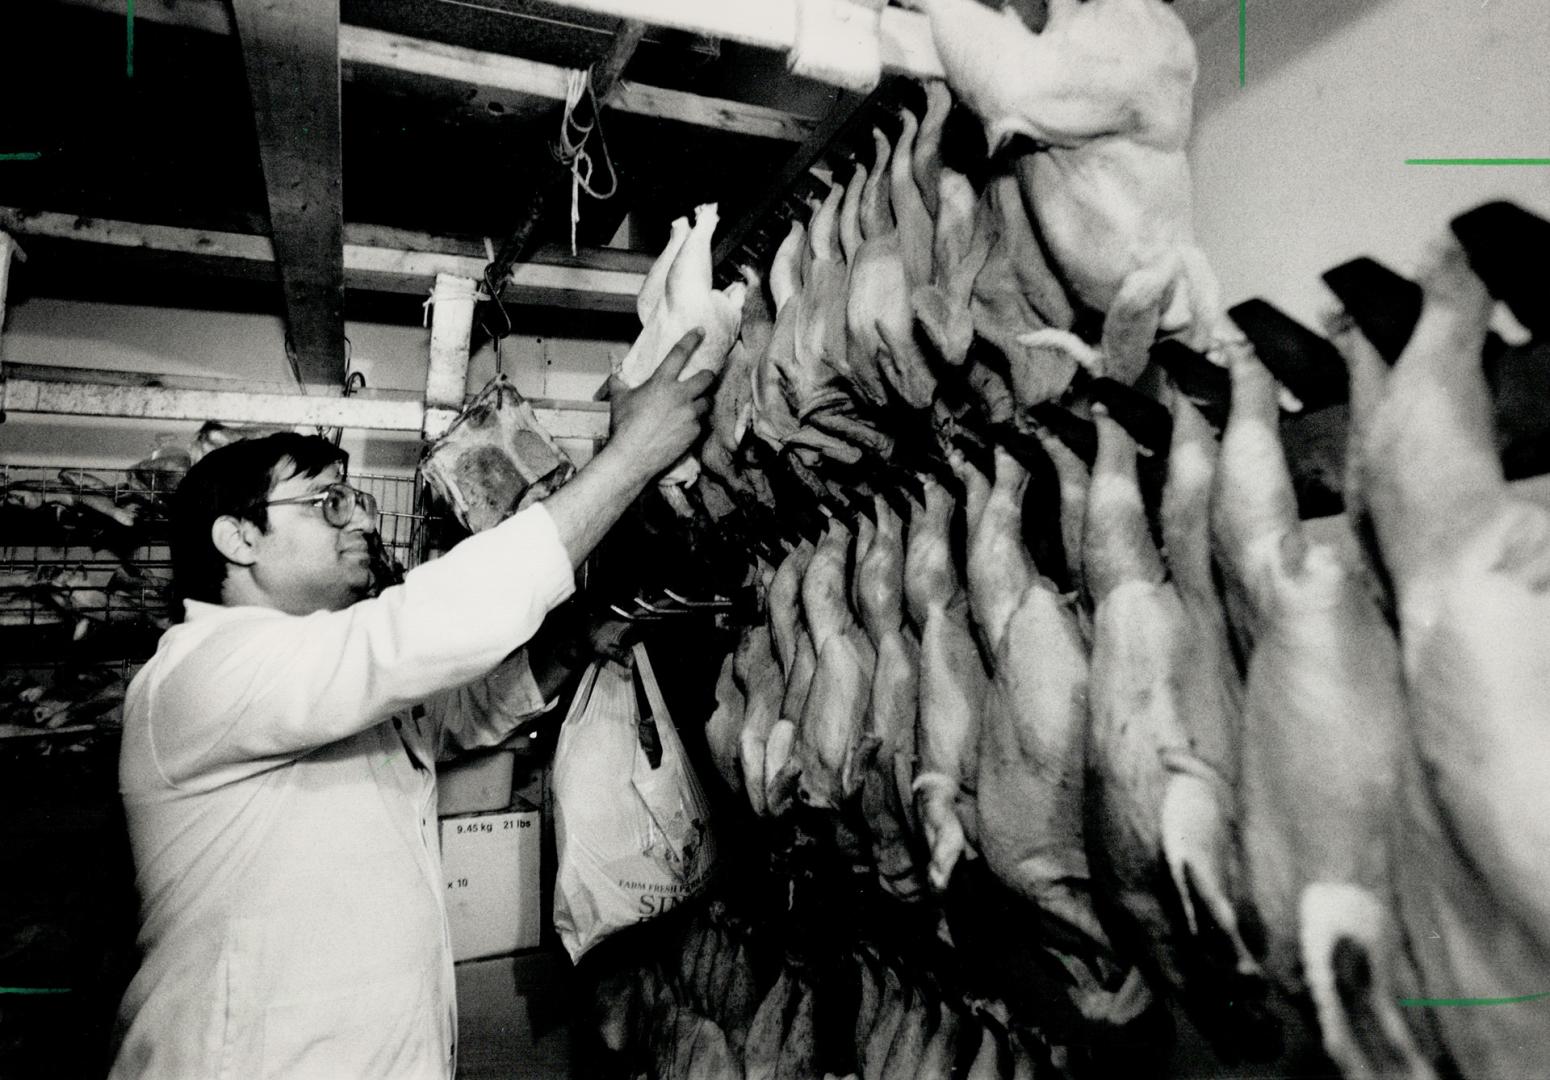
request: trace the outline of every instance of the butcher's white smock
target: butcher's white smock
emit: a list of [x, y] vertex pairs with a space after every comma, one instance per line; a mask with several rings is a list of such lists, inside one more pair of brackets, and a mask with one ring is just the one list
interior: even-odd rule
[[120, 1006], [115, 1078], [450, 1078], [455, 1060], [455, 994], [437, 837], [434, 760], [446, 744], [490, 745], [544, 705], [523, 654], [501, 662], [535, 633], [547, 612], [573, 592], [572, 566], [547, 511], [539, 504], [408, 573], [403, 584], [341, 611], [295, 616], [264, 608], [187, 603], [186, 621], [169, 630], [126, 694], [120, 777], [141, 900], [141, 965]]

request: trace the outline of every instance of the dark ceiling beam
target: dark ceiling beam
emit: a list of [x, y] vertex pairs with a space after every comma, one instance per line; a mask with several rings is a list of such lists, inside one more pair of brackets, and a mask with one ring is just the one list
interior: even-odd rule
[[[569, 168], [567, 164], [543, 174], [527, 197], [514, 229], [496, 253], [485, 274], [486, 283], [503, 280], [514, 266], [533, 248], [539, 235], [539, 227], [551, 208], [559, 204], [570, 187]], [[607, 55], [590, 67], [592, 95], [598, 108], [604, 107], [645, 33], [645, 23], [625, 19], [619, 26]], [[577, 119], [586, 124], [591, 108], [580, 110]]]
[[301, 381], [341, 385], [345, 376], [343, 223], [338, 0], [232, 0], [248, 81], [265, 181], [276, 264], [282, 287], [291, 359]]
[[762, 251], [746, 251], [743, 260], [735, 259], [754, 230], [773, 216], [783, 203], [792, 197], [799, 181], [835, 147], [851, 139], [861, 118], [870, 114], [872, 106], [887, 93], [888, 80], [868, 94], [841, 91], [827, 113], [803, 142], [798, 146], [772, 181], [741, 215], [727, 223], [713, 249], [712, 260], [723, 283], [735, 276], [732, 264], [740, 261], [763, 262], [767, 253]]
[[[207, 275], [243, 279], [273, 279], [274, 244], [262, 236], [89, 218], [53, 212], [30, 212], [0, 205], [0, 229], [29, 243], [72, 241], [84, 246], [73, 261], [103, 262], [102, 250], [120, 250], [132, 261], [114, 260], [113, 265], [130, 273], [151, 263], [155, 256], [175, 257], [178, 265], [192, 267]], [[487, 262], [479, 241], [441, 237], [378, 226], [352, 224], [345, 227], [343, 257], [346, 287], [371, 293], [425, 295], [439, 273], [477, 279]], [[536, 251], [534, 261], [516, 266], [502, 291], [502, 300], [519, 304], [544, 304], [586, 311], [633, 312], [636, 295], [653, 260], [650, 255], [607, 249], [581, 249], [577, 256], [553, 247]]]

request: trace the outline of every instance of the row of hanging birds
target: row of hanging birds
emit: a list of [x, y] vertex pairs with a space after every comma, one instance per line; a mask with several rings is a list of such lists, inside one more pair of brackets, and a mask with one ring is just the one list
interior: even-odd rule
[[[905, 901], [950, 890], [958, 862], [977, 858], [1025, 902], [1044, 944], [1070, 974], [1067, 1006], [1100, 1029], [1144, 1016], [1153, 997], [1172, 997], [1228, 1063], [1245, 1059], [1302, 1063], [1321, 1052], [1348, 1076], [1445, 1074], [1448, 1060], [1480, 1076], [1533, 1075], [1550, 1044], [1534, 1012], [1519, 1001], [1550, 977], [1537, 836], [1550, 691], [1550, 513], [1535, 494], [1503, 478], [1480, 357], [1494, 300], [1451, 240], [1432, 254], [1421, 318], [1393, 372], [1354, 327], [1335, 338], [1351, 368], [1353, 423], [1344, 516], [1300, 522], [1278, 429], [1277, 383], [1248, 349], [1233, 355], [1231, 409], [1221, 439], [1184, 395], [1172, 395], [1173, 430], [1160, 501], [1142, 494], [1135, 440], [1100, 407], [1093, 466], [1042, 432], [1059, 485], [1030, 485], [1024, 450], [997, 446], [990, 470], [955, 451], [956, 488], [927, 477], [906, 522], [884, 498], [854, 531], [843, 519], [763, 572], [769, 620], [749, 628], [723, 666], [707, 736], [718, 770], [757, 815], [781, 817], [798, 802], [861, 818], [880, 886]], [[1453, 1008], [1459, 999], [1503, 1008]]]
[[[797, 803], [863, 818], [881, 887], [906, 900], [948, 894], [965, 859], [983, 863], [1024, 905], [1041, 947], [1066, 975], [1056, 1001], [1101, 1039], [1175, 1002], [1226, 1063], [1248, 1059], [1360, 1076], [1534, 1075], [1550, 1046], [1527, 1000], [1550, 981], [1550, 935], [1537, 845], [1550, 674], [1550, 516], [1504, 479], [1481, 362], [1494, 300], [1453, 239], [1439, 242], [1421, 281], [1426, 303], [1393, 372], [1360, 331], [1342, 326], [1334, 340], [1349, 366], [1352, 420], [1343, 517], [1302, 524], [1279, 434], [1279, 386], [1220, 313], [1211, 274], [1189, 236], [1187, 141], [1195, 56], [1181, 25], [1162, 0], [1052, 0], [1042, 27], [962, 0], [925, 0], [950, 87], [983, 123], [992, 149], [1017, 134], [1037, 142], [975, 190], [939, 156], [948, 90], [928, 85], [925, 117], [901, 116], [901, 133], [793, 227], [769, 272], [771, 315], [759, 281], [710, 290], [711, 207], [680, 225], [641, 293], [642, 336], [623, 367], [637, 381], [690, 326], [710, 330], [691, 366], [724, 367], [704, 462], [737, 496], [773, 503], [745, 435], [807, 466], [894, 453], [893, 416], [942, 409], [947, 382], [966, 389], [999, 442], [991, 457], [951, 452], [952, 478], [927, 475], [905, 515], [882, 494], [862, 521], [838, 520], [764, 571], [768, 621], [750, 628], [723, 667], [708, 738], [719, 769], [758, 815], [781, 817]], [[1230, 368], [1232, 408], [1221, 439], [1187, 397], [1146, 375], [1172, 414], [1171, 443], [1139, 466], [1135, 434], [1097, 403], [1095, 453], [1030, 421], [1084, 379], [1137, 380], [1159, 335], [1173, 336]], [[1104, 314], [1096, 345], [1072, 335], [1079, 308]], [[1149, 497], [1148, 468], [1166, 473], [1160, 500]]]
[[1026, 1080], [1056, 1074], [1056, 1067], [1043, 1044], [1012, 1029], [1001, 1010], [984, 1003], [967, 1005], [930, 978], [863, 946], [817, 969], [770, 957], [751, 930], [718, 902], [709, 905], [665, 942], [656, 959], [602, 985], [598, 1001], [602, 1040], [631, 1073], [666, 1080], [798, 1080], [828, 1076], [872, 1080]]

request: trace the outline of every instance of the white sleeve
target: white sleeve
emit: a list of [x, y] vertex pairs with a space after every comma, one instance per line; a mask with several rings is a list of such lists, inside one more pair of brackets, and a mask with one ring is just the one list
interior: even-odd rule
[[527, 650], [519, 649], [481, 679], [435, 697], [426, 703], [429, 715], [438, 727], [437, 757], [443, 757], [461, 750], [471, 750], [494, 746], [512, 733], [522, 721], [546, 713], [555, 703], [545, 701], [541, 689], [531, 671]]
[[441, 558], [410, 571], [402, 584], [341, 611], [230, 622], [220, 627], [162, 678], [151, 703], [155, 752], [171, 782], [222, 768], [288, 759], [363, 731], [404, 709], [477, 680], [532, 637], [549, 611], [573, 592], [571, 563], [547, 510], [538, 503], [488, 531], [472, 536]]

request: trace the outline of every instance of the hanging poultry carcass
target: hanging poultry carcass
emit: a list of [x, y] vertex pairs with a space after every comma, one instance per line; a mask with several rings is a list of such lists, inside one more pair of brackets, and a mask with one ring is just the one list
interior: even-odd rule
[[939, 210], [939, 184], [942, 165], [942, 141], [946, 124], [953, 106], [952, 93], [942, 79], [928, 79], [921, 81], [926, 103], [926, 109], [920, 121], [912, 154], [911, 169], [924, 204], [934, 222]]
[[[715, 690], [715, 706], [705, 728], [706, 742], [718, 774], [733, 792], [742, 792], [743, 786], [740, 763], [740, 737], [746, 721], [747, 702], [745, 693], [735, 678], [735, 663], [738, 653], [743, 647], [740, 641], [739, 647], [728, 653], [719, 670]], [[756, 628], [745, 630], [742, 640], [746, 640]]]
[[1018, 408], [1025, 410], [1044, 401], [1057, 400], [1069, 385], [1077, 367], [1068, 350], [1023, 341], [1023, 336], [1047, 327], [1069, 329], [1075, 316], [1063, 287], [1048, 266], [1026, 212], [1016, 176], [1008, 173], [990, 179], [984, 195], [993, 229], [991, 248], [973, 283], [970, 305], [974, 333], [992, 344], [1006, 359], [1009, 380]]
[[851, 208], [860, 198], [854, 176], [848, 186], [833, 185], [813, 216], [808, 229], [809, 249], [802, 292], [797, 299], [793, 354], [781, 361], [787, 400], [799, 421], [845, 440], [861, 448], [886, 454], [893, 440], [856, 415], [865, 401], [878, 406], [877, 363], [874, 357], [849, 353], [847, 311], [850, 293], [850, 250], [859, 254], [864, 242], [858, 239], [859, 223], [851, 219]]
[[822, 536], [802, 581], [802, 611], [816, 659], [811, 685], [803, 705], [790, 767], [799, 771], [797, 782], [800, 798], [809, 806], [833, 808], [855, 792], [847, 784], [847, 770], [862, 736], [876, 656], [849, 603], [848, 557], [853, 537], [849, 529], [836, 518]]
[[793, 414], [801, 423], [814, 414], [847, 406], [844, 316], [847, 270], [840, 245], [839, 212], [845, 189], [833, 184], [810, 220], [806, 232], [808, 247], [801, 288], [791, 300], [795, 312], [789, 350], [783, 338], [774, 357], [782, 378], [782, 389]]
[[996, 10], [972, 0], [910, 0], [908, 5], [927, 12], [937, 50], [954, 94], [980, 117], [993, 151], [1017, 135], [1033, 139], [1041, 149], [1020, 159], [1018, 170], [1030, 206], [1059, 271], [1078, 300], [1105, 315], [1101, 352], [1095, 354], [1070, 334], [1051, 328], [1031, 334], [1031, 343], [1066, 348], [1102, 375], [1132, 383], [1147, 365], [1149, 349], [1159, 332], [1178, 335], [1199, 352], [1237, 337], [1222, 317], [1215, 277], [1193, 237], [1191, 183], [1186, 147], [1191, 128], [1197, 64], [1194, 44], [1181, 18], [1165, 0], [1050, 0], [1046, 24], [1036, 34], [1022, 21], [1017, 4]]
[[1010, 453], [996, 447], [994, 486], [958, 452], [950, 461], [966, 484], [969, 525], [968, 577], [970, 609], [993, 661], [978, 740], [978, 845], [994, 875], [1035, 908], [1044, 947], [1059, 957], [1074, 981], [1070, 997], [1080, 1013], [1090, 1021], [1121, 1025], [1145, 1013], [1152, 1000], [1140, 975], [1118, 958], [1096, 914], [1083, 819], [1084, 776], [1088, 723], [1088, 656], [1071, 603], [1035, 568], [1022, 541], [1022, 504], [1029, 473]]
[[[817, 663], [811, 637], [803, 623], [800, 596], [802, 583], [815, 551], [813, 543], [804, 540], [782, 560], [768, 590], [767, 611], [773, 658], [777, 661], [780, 678], [772, 693], [773, 714], [759, 713], [759, 721], [769, 720], [766, 728], [747, 723], [742, 741], [742, 762], [751, 793], [757, 775], [760, 794], [751, 798], [756, 813], [778, 815], [788, 809], [795, 794], [784, 781], [796, 737], [796, 721], [801, 715]], [[777, 791], [776, 778], [783, 778], [781, 788]]]
[[[737, 336], [746, 286], [737, 282], [723, 290], [712, 290], [710, 244], [718, 219], [715, 203], [698, 206], [692, 228], [675, 223], [672, 237], [645, 280], [637, 303], [644, 327], [627, 354], [617, 365], [615, 375], [629, 388], [643, 383], [684, 335], [697, 327], [705, 334], [680, 374], [681, 381], [703, 371], [720, 372]], [[691, 456], [676, 464], [658, 483], [678, 513], [688, 517], [692, 511], [681, 489], [694, 482], [700, 468]], [[658, 299], [657, 283], [662, 285]]]
[[[1152, 539], [1136, 468], [1137, 443], [1101, 406], [1094, 406], [1100, 449], [1091, 478], [1083, 559], [1084, 577], [1095, 606], [1090, 687], [1087, 818], [1091, 867], [1115, 935], [1177, 994], [1190, 1015], [1226, 1061], [1269, 1060], [1279, 1051], [1279, 1038], [1263, 1009], [1259, 970], [1238, 929], [1236, 909], [1243, 898], [1235, 848], [1236, 715], [1221, 708], [1208, 677], [1217, 641], [1202, 641]], [[1183, 450], [1175, 469], [1199, 470]]]
[[882, 131], [873, 128], [875, 158], [861, 192], [858, 210], [863, 239], [851, 268], [846, 316], [851, 367], [859, 371], [878, 369], [895, 396], [913, 408], [928, 406], [936, 393], [936, 379], [914, 337], [914, 319], [909, 305], [909, 266], [905, 259], [905, 247], [893, 211], [891, 159], [893, 151]]
[[988, 258], [992, 243], [990, 214], [966, 175], [951, 168], [941, 167], [939, 171], [933, 254], [933, 281], [916, 287], [910, 294], [910, 303], [920, 328], [942, 358], [949, 366], [963, 365], [973, 341], [974, 327], [970, 305], [974, 284]]
[[708, 434], [701, 451], [702, 465], [733, 491], [745, 497], [768, 503], [773, 501], [756, 478], [748, 473], [739, 457], [744, 439], [753, 421], [754, 380], [759, 359], [766, 352], [773, 329], [773, 320], [762, 279], [754, 270], [745, 267], [742, 271], [745, 293], [738, 336], [730, 351], [714, 393]]
[[1290, 993], [1311, 995], [1324, 1050], [1348, 1076], [1433, 1076], [1432, 1066], [1417, 1046], [1397, 1001], [1411, 984], [1392, 911], [1398, 784], [1407, 723], [1399, 648], [1376, 605], [1334, 547], [1312, 541], [1300, 522], [1279, 434], [1276, 383], [1251, 351], [1243, 349], [1231, 358], [1232, 398], [1210, 512], [1215, 543], [1244, 583], [1254, 626], [1242, 719], [1242, 838], [1248, 884], [1266, 940], [1264, 963], [1268, 974]]
[[[1401, 916], [1427, 999], [1515, 1002], [1540, 991], [1550, 977], [1550, 916], [1543, 849], [1546, 747], [1550, 708], [1550, 513], [1505, 482], [1481, 356], [1493, 307], [1491, 296], [1452, 238], [1434, 244], [1420, 278], [1425, 298], [1419, 323], [1375, 402], [1356, 400], [1360, 487], [1396, 594], [1408, 716], [1403, 823], [1396, 863]], [[1460, 1068], [1479, 1076], [1534, 1075], [1550, 1055], [1550, 1033], [1531, 1003], [1490, 1007], [1424, 1007]], [[1358, 332], [1349, 329], [1336, 341], [1367, 368], [1366, 380], [1383, 383], [1382, 362]]]
[[[1060, 531], [1063, 549], [1066, 553], [1072, 588], [1079, 598], [1087, 597], [1087, 593], [1080, 555], [1085, 542], [1087, 505], [1090, 487], [1090, 474], [1087, 462], [1057, 436], [1043, 427], [1038, 427], [1035, 432], [1039, 442], [1055, 468], [1060, 500]], [[1089, 607], [1078, 607], [1079, 620], [1085, 619]], [[1090, 625], [1084, 624], [1084, 637], [1090, 637]]]
[[787, 449], [851, 464], [861, 460], [861, 449], [829, 433], [799, 422], [786, 397], [787, 374], [796, 364], [796, 337], [804, 280], [804, 263], [808, 257], [807, 229], [799, 220], [792, 221], [786, 237], [777, 249], [770, 268], [769, 281], [775, 314], [765, 349], [755, 361], [752, 379], [750, 425], [756, 437], [777, 452]]
[[911, 289], [932, 280], [934, 265], [934, 219], [918, 186], [913, 169], [919, 125], [915, 116], [907, 107], [899, 110], [900, 133], [893, 146], [889, 160], [889, 195], [906, 273], [906, 281]]
[[862, 623], [874, 646], [876, 657], [864, 735], [851, 771], [859, 775], [863, 813], [870, 835], [873, 859], [882, 889], [901, 899], [916, 899], [923, 889], [923, 868], [917, 865], [914, 835], [913, 798], [908, 787], [914, 772], [916, 726], [919, 698], [920, 646], [904, 622], [904, 556], [903, 521], [883, 497], [875, 498], [876, 536], [856, 567], [858, 606]]
[[924, 505], [912, 511], [905, 548], [905, 593], [907, 610], [920, 636], [920, 696], [916, 736], [918, 770], [913, 784], [922, 833], [930, 858], [929, 877], [936, 890], [945, 889], [960, 856], [977, 854], [976, 771], [981, 718], [989, 679], [970, 631], [967, 597], [952, 553], [951, 523], [956, 503], [947, 490], [932, 478], [924, 479]]

